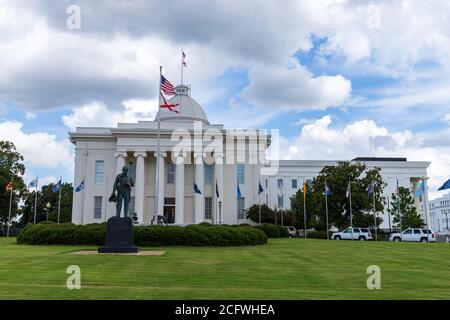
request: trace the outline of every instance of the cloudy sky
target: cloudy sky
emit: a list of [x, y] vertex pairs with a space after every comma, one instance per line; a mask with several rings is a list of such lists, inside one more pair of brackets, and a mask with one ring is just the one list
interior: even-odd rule
[[[167, 1], [161, 0], [104, 0], [76, 1], [0, 0], [0, 139], [12, 140], [25, 157], [27, 167], [26, 180], [38, 174], [47, 182], [54, 182], [61, 174], [65, 181], [73, 181], [73, 147], [67, 139], [67, 132], [78, 126], [113, 126], [119, 121], [153, 119], [157, 108], [158, 68], [162, 64], [166, 77], [175, 84], [180, 81], [180, 50], [187, 54], [186, 82], [192, 84], [192, 95], [202, 104], [211, 122], [224, 123], [226, 127], [280, 129], [283, 159], [349, 159], [359, 156], [398, 156], [433, 162], [429, 170], [431, 198], [438, 196], [436, 188], [450, 176], [450, 2], [428, 0], [395, 1], [333, 0], [312, 1], [230, 0]], [[71, 5], [77, 5], [81, 12], [80, 29], [74, 28]]]

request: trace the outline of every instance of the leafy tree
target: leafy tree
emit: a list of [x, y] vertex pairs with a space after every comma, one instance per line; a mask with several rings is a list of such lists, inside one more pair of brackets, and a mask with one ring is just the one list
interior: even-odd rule
[[[290, 225], [296, 225], [295, 217], [294, 213], [290, 210], [276, 210], [276, 221], [275, 218], [275, 211], [269, 207], [265, 204], [261, 204], [261, 222], [264, 224], [275, 224], [275, 220], [278, 225], [281, 225], [281, 216], [283, 216], [283, 223], [285, 226]], [[259, 221], [259, 206], [256, 204], [246, 210], [246, 217], [251, 220], [258, 223]]]
[[22, 161], [24, 160], [22, 155], [16, 151], [16, 147], [12, 142], [6, 141], [0, 141], [0, 224], [4, 226], [8, 220], [10, 196], [10, 191], [5, 189], [9, 182], [13, 182], [13, 193], [12, 202], [11, 219], [17, 215], [18, 208], [18, 204], [21, 198], [26, 192], [26, 187], [22, 177], [25, 172], [25, 167]]
[[399, 187], [398, 192], [394, 192], [391, 197], [392, 201], [390, 206], [389, 211], [393, 218], [394, 227], [399, 229], [416, 228], [420, 228], [426, 225], [419, 215], [414, 204], [414, 199], [409, 189], [403, 187]]
[[[48, 211], [49, 221], [57, 222], [58, 210], [59, 192], [52, 192], [53, 184], [44, 185], [38, 192], [37, 209], [36, 219], [36, 223], [47, 220], [47, 211], [46, 204], [50, 202], [50, 208]], [[71, 184], [67, 183], [62, 183], [61, 188], [61, 207], [60, 222], [71, 222], [72, 203], [73, 197], [73, 188]], [[34, 219], [35, 190], [34, 191], [27, 194], [21, 207], [20, 212], [22, 215], [20, 222], [23, 226], [29, 223], [33, 223]]]
[[[380, 168], [376, 168], [368, 170], [365, 164], [358, 162], [341, 161], [335, 166], [327, 166], [323, 168], [317, 177], [312, 180], [307, 190], [306, 201], [307, 228], [314, 228], [317, 230], [326, 230], [325, 187], [325, 180], [332, 193], [328, 198], [328, 202], [329, 224], [342, 229], [350, 225], [350, 213], [349, 200], [346, 196], [347, 187], [350, 179], [352, 194], [352, 205], [353, 225], [363, 227], [374, 226], [373, 207], [373, 200], [372, 196], [369, 197], [367, 191], [370, 184], [374, 181], [375, 185], [374, 191], [375, 195], [375, 207], [377, 212], [384, 210], [385, 198], [382, 196], [386, 183], [384, 183], [380, 174]], [[291, 199], [291, 206], [296, 216], [300, 228], [303, 228], [303, 201], [304, 197], [302, 187]], [[376, 223], [378, 227], [381, 223], [382, 219], [377, 216]]]

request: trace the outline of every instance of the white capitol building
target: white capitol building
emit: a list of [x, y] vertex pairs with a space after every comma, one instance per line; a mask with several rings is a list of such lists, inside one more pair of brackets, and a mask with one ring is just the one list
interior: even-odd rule
[[[115, 127], [80, 127], [69, 133], [70, 139], [75, 146], [75, 164], [74, 181], [75, 187], [84, 181], [84, 190], [74, 193], [73, 201], [72, 222], [78, 224], [103, 222], [115, 214], [115, 204], [108, 202], [115, 177], [125, 165], [129, 167], [129, 173], [135, 182], [131, 195], [130, 212], [136, 212], [139, 224], [150, 224], [156, 213], [163, 215], [171, 224], [184, 225], [203, 222], [231, 224], [249, 222], [245, 218], [244, 211], [254, 204], [265, 203], [269, 206], [286, 209], [290, 208], [290, 197], [300, 189], [305, 181], [314, 177], [327, 165], [334, 165], [338, 161], [304, 160], [266, 160], [266, 150], [273, 143], [272, 138], [265, 130], [242, 130], [226, 129], [220, 124], [211, 124], [202, 108], [190, 95], [188, 86], [180, 85], [175, 88], [177, 94], [169, 101], [177, 106], [178, 114], [168, 109], [160, 109], [154, 121], [140, 121], [136, 123], [120, 123]], [[359, 158], [369, 167], [380, 167], [382, 176], [387, 185], [385, 195], [391, 195], [398, 185], [415, 190], [419, 179], [426, 177], [429, 162], [408, 161], [401, 158]], [[383, 220], [382, 228], [389, 228], [388, 213], [379, 213]], [[160, 153], [157, 155], [157, 132], [158, 118], [160, 122]], [[159, 157], [159, 193], [156, 189], [157, 157]], [[265, 191], [258, 195], [259, 182]], [[419, 212], [420, 202], [416, 196], [416, 205]], [[194, 192], [194, 182], [201, 193]], [[238, 184], [241, 197], [236, 196]]]

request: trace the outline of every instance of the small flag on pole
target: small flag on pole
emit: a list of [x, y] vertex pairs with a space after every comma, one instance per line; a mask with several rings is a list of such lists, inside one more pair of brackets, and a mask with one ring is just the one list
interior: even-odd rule
[[84, 186], [85, 188], [84, 179], [76, 189], [75, 192], [77, 192], [77, 193], [82, 191], [84, 188]]
[[422, 180], [417, 187], [416, 193], [415, 191], [416, 196], [421, 197], [425, 192], [425, 188], [424, 181]]
[[28, 185], [28, 188], [36, 188], [37, 184], [37, 179], [32, 180]]
[[186, 60], [185, 62], [186, 56], [186, 55], [182, 49], [182, 65], [185, 67], [187, 67]]
[[8, 191], [12, 191], [13, 189], [13, 182], [9, 182], [6, 186], [6, 190]]
[[193, 186], [194, 190], [194, 193], [200, 194], [201, 195], [202, 194], [197, 184], [194, 182], [194, 188]]
[[242, 198], [242, 194], [238, 183], [237, 186], [237, 198], [240, 199]]
[[373, 193], [375, 186], [375, 182], [371, 182], [369, 186], [368, 187], [367, 191], [368, 197]]
[[216, 198], [220, 198], [218, 186], [217, 180], [216, 182]]
[[168, 81], [162, 74], [161, 76], [161, 91], [165, 94], [169, 96], [177, 95], [176, 94], [176, 92], [173, 85], [172, 85], [170, 81]]
[[349, 180], [348, 186], [346, 192], [346, 197], [349, 198], [351, 193], [351, 185]]
[[325, 194], [326, 196], [330, 196], [332, 193], [328, 185], [325, 183]]
[[308, 186], [309, 185], [305, 182], [303, 186], [303, 189], [304, 199], [306, 199], [307, 192]]
[[445, 189], [450, 189], [450, 179], [446, 181], [438, 190], [438, 191], [447, 190]]
[[61, 186], [61, 178], [52, 188], [52, 192], [58, 192]]
[[259, 182], [258, 191], [258, 195], [260, 195], [264, 190], [261, 184], [261, 182]]

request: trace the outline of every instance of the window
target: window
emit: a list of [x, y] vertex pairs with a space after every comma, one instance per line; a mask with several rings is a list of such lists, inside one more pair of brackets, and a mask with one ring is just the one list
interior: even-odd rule
[[421, 231], [418, 229], [414, 229], [414, 234], [421, 234]]
[[213, 165], [209, 164], [205, 164], [204, 170], [205, 174], [205, 181], [204, 179], [205, 185], [212, 185], [213, 183]]
[[412, 234], [412, 229], [409, 229], [405, 231], [404, 230], [403, 234]]
[[282, 195], [278, 195], [278, 208], [284, 208], [284, 196]]
[[266, 199], [265, 203], [267, 206], [269, 201], [268, 200], [268, 195], [266, 192]]
[[237, 211], [238, 219], [245, 219], [245, 198], [242, 197], [237, 199]]
[[360, 230], [358, 228], [354, 228], [354, 231], [352, 232], [356, 233], [360, 233]]
[[104, 178], [104, 161], [102, 160], [97, 160], [99, 161], [95, 161], [95, 183], [98, 184], [103, 184]]
[[102, 217], [102, 196], [94, 196], [94, 219], [101, 219]]
[[168, 162], [167, 171], [167, 183], [169, 184], [173, 184], [175, 179], [175, 167], [173, 163], [172, 162]]
[[297, 179], [292, 179], [292, 187], [293, 189], [297, 189], [298, 188], [298, 184]]
[[277, 179], [277, 186], [278, 188], [282, 188], [283, 186], [283, 179]]
[[238, 184], [245, 184], [245, 164], [237, 164], [237, 180]]
[[212, 198], [210, 197], [206, 197], [204, 198], [205, 204], [205, 219], [212, 219]]
[[268, 179], [265, 179], [265, 188], [268, 189]]

